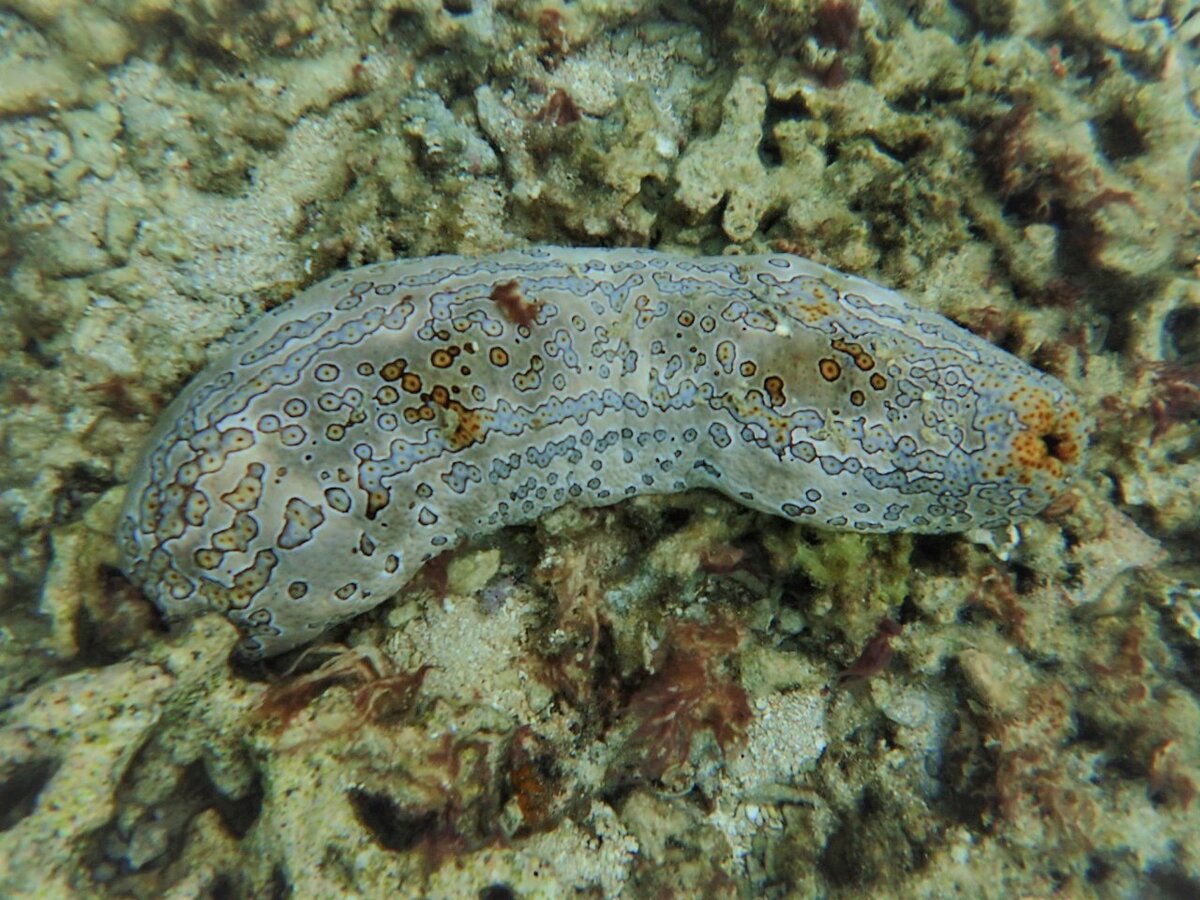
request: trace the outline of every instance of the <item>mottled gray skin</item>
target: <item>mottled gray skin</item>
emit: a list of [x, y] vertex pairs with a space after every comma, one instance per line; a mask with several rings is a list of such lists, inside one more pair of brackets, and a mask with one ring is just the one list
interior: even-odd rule
[[541, 248], [476, 259], [448, 257], [396, 261], [337, 275], [263, 317], [199, 375], [164, 413], [134, 474], [119, 534], [127, 570], [171, 619], [221, 609], [244, 633], [242, 652], [256, 657], [284, 651], [381, 602], [407, 582], [424, 562], [468, 537], [530, 520], [565, 503], [600, 506], [637, 494], [711, 487], [752, 508], [826, 528], [876, 531], [950, 532], [1005, 524], [1038, 513], [1064, 485], [1081, 456], [1083, 418], [1062, 384], [889, 290], [793, 256], [692, 258], [639, 250]]

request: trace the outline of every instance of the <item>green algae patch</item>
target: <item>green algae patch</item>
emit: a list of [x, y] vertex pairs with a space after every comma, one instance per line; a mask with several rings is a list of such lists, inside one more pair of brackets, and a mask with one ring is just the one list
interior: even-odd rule
[[833, 623], [855, 640], [873, 633], [881, 617], [893, 615], [910, 592], [914, 576], [912, 559], [913, 539], [907, 536], [883, 537], [817, 531], [801, 527], [791, 527], [764, 535], [764, 545], [771, 556], [773, 568], [786, 578], [800, 577], [811, 584], [811, 593], [798, 591], [799, 596], [789, 601], [803, 606], [808, 603], [812, 614]]

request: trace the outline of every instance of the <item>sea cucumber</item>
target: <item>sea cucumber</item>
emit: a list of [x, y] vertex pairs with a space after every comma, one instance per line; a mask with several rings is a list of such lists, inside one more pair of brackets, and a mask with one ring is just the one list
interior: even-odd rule
[[636, 494], [711, 488], [755, 509], [829, 529], [942, 533], [1000, 526], [1039, 513], [1070, 479], [1083, 454], [1085, 419], [1063, 384], [890, 290], [792, 255], [693, 257], [651, 251], [544, 248], [473, 258], [447, 256], [389, 262], [339, 274], [266, 314], [214, 359], [164, 412], [133, 475], [118, 536], [127, 572], [171, 619], [219, 609], [241, 628], [244, 655], [267, 656], [287, 650], [390, 597], [429, 559], [466, 538], [532, 519], [563, 504], [606, 505]]

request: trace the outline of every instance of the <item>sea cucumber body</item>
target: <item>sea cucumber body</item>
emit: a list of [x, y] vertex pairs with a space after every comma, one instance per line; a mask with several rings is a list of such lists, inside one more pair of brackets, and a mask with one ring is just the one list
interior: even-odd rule
[[132, 479], [119, 537], [128, 572], [171, 619], [222, 609], [244, 632], [243, 652], [254, 657], [281, 652], [388, 598], [428, 559], [468, 537], [535, 518], [563, 504], [606, 505], [638, 493], [713, 488], [750, 507], [820, 527], [866, 531], [949, 532], [1003, 524], [1039, 513], [1068, 480], [1081, 455], [1083, 418], [1061, 383], [889, 290], [791, 255], [696, 258], [647, 251], [541, 248], [480, 258], [444, 257], [389, 262], [338, 275], [265, 315], [194, 379], [164, 414]]

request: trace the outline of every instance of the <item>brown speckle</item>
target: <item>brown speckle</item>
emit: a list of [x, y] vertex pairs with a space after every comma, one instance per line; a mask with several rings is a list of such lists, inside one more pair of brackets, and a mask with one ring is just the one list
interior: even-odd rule
[[554, 69], [569, 50], [569, 38], [565, 26], [565, 18], [560, 11], [552, 7], [545, 7], [538, 13], [537, 20], [538, 33], [543, 43], [539, 58], [548, 69]]
[[885, 670], [890, 663], [893, 655], [891, 644], [892, 639], [901, 634], [901, 625], [890, 618], [885, 617], [879, 624], [876, 634], [870, 639], [854, 663], [838, 675], [838, 685], [851, 681], [868, 679]]
[[764, 388], [770, 406], [777, 408], [783, 405], [786, 401], [783, 379], [775, 375], [771, 375], [764, 379]]
[[534, 116], [535, 121], [555, 127], [571, 124], [580, 121], [582, 115], [578, 107], [568, 93], [560, 88], [554, 91], [543, 106]]
[[818, 7], [816, 14], [815, 32], [818, 39], [822, 44], [844, 50], [849, 50], [859, 26], [859, 9], [854, 0], [827, 0]]
[[514, 324], [528, 328], [536, 323], [536, 317], [541, 308], [541, 303], [527, 300], [520, 291], [520, 287], [517, 281], [500, 282], [494, 286], [490, 294], [491, 299], [498, 305], [507, 319]]

